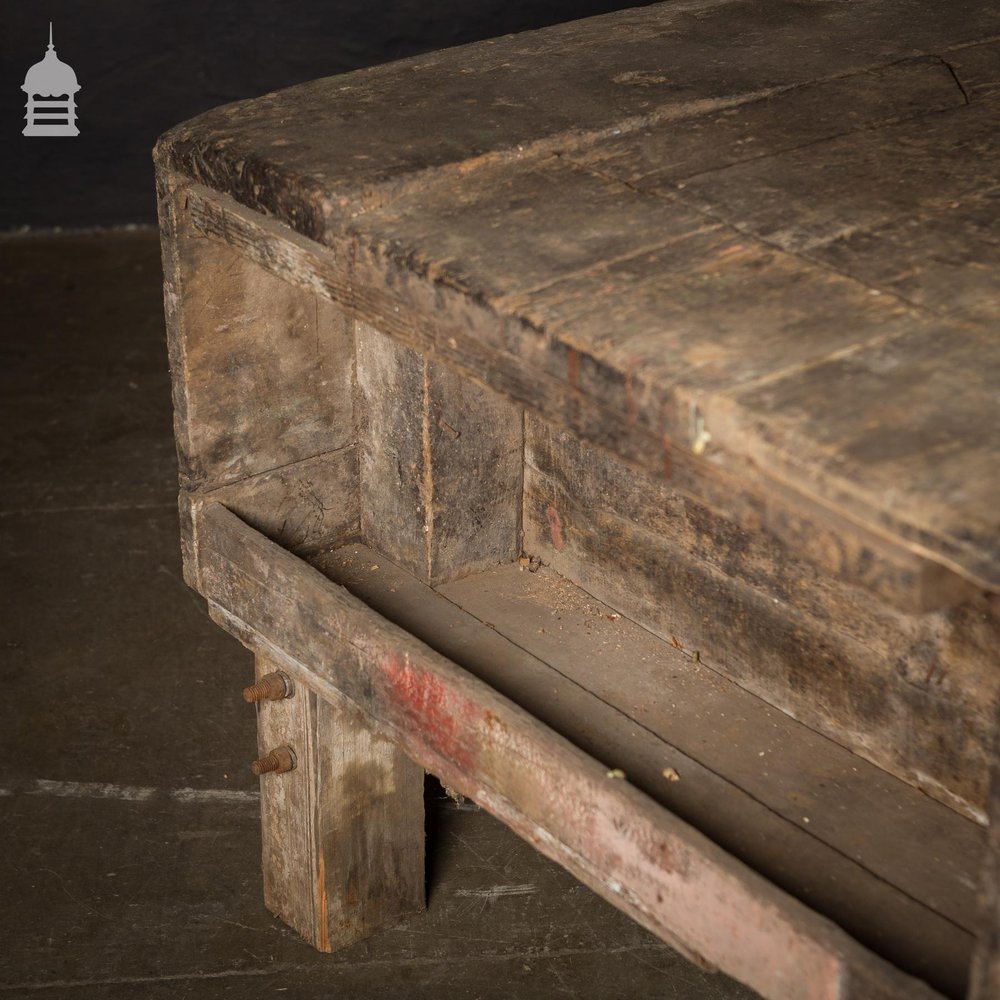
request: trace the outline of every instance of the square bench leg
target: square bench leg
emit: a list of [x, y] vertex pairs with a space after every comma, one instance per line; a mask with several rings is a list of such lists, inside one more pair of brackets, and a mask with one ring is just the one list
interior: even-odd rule
[[[352, 704], [323, 699], [299, 681], [293, 681], [291, 697], [258, 703], [258, 743], [261, 758], [277, 748], [290, 747], [296, 764], [290, 772], [261, 774], [263, 890], [267, 907], [321, 951], [334, 951], [398, 922], [402, 916], [425, 908], [424, 865], [423, 770], [402, 753], [391, 740], [372, 730], [365, 717]], [[257, 680], [280, 668], [258, 653]]]

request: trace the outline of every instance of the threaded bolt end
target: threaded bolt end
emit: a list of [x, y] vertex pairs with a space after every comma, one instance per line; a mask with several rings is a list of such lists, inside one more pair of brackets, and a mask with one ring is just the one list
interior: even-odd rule
[[266, 692], [263, 686], [259, 683], [255, 683], [244, 688], [243, 693], [244, 700], [250, 703], [258, 702], [265, 698]]
[[252, 762], [250, 766], [252, 773], [258, 777], [268, 773], [283, 773], [292, 770], [296, 764], [295, 752], [288, 746], [283, 746], [274, 749], [264, 756]]
[[276, 760], [272, 754], [269, 754], [264, 757], [256, 760], [251, 764], [251, 770], [255, 776], [258, 776], [275, 771], [278, 765]]
[[292, 686], [290, 678], [281, 671], [266, 674], [255, 683], [244, 688], [243, 693], [244, 700], [249, 703], [256, 703], [267, 700], [280, 700], [290, 696], [292, 692]]

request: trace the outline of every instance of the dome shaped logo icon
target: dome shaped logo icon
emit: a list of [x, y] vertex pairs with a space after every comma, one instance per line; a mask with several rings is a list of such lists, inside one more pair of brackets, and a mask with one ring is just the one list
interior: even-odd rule
[[75, 136], [80, 134], [76, 122], [75, 94], [81, 89], [73, 69], [57, 57], [52, 39], [52, 25], [50, 21], [48, 47], [43, 59], [31, 66], [27, 72], [21, 89], [27, 94], [26, 113], [26, 124], [22, 134], [29, 136]]

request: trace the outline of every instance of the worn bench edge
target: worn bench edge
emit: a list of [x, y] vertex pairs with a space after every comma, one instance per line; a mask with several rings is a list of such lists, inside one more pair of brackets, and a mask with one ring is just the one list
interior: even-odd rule
[[[591, 128], [567, 128], [536, 114], [524, 135], [499, 141], [458, 144], [432, 167], [415, 160], [385, 174], [357, 171], [349, 182], [334, 187], [316, 178], [283, 170], [277, 162], [265, 160], [253, 146], [242, 145], [233, 122], [243, 116], [259, 116], [264, 109], [295, 108], [305, 94], [334, 82], [342, 88], [379, 87], [385, 79], [431, 68], [459, 77], [462, 60], [483, 61], [493, 69], [507, 67], [508, 60], [600, 36], [602, 22], [609, 30], [619, 28], [625, 15], [638, 34], [655, 34], [665, 16], [670, 19], [734, 5], [739, 0], [674, 0], [664, 3], [611, 12], [463, 44], [313, 80], [251, 98], [220, 105], [175, 126], [159, 136], [153, 147], [153, 160], [158, 169], [173, 170], [229, 194], [249, 209], [275, 216], [305, 237], [325, 243], [350, 217], [373, 204], [384, 205], [394, 194], [420, 183], [423, 177], [452, 169], [465, 172], [481, 162], [495, 162], [499, 158], [532, 158], [557, 149], [577, 149], [591, 145], [605, 135], [636, 130], [663, 117], [683, 119], [759, 99], [797, 86], [800, 81], [728, 94], [669, 100], [647, 112], [624, 119], [616, 115]], [[392, 133], [381, 136], [387, 149], [398, 143]]]
[[[284, 169], [276, 156], [265, 158], [255, 144], [244, 143], [236, 122], [295, 108], [318, 88], [337, 86], [339, 90], [378, 88], [387, 80], [397, 83], [386, 95], [405, 101], [406, 88], [393, 79], [430, 68], [454, 79], [461, 78], [463, 60], [482, 61], [491, 69], [503, 69], [520, 58], [574, 45], [586, 48], [593, 40], [626, 26], [633, 40], [660, 36], [662, 28], [686, 16], [698, 16], [738, 4], [739, 0], [674, 0], [601, 14], [472, 42], [320, 78], [212, 108], [160, 134], [151, 153], [158, 170], [175, 171], [226, 194], [251, 210], [274, 216], [305, 237], [323, 243], [337, 238], [351, 218], [371, 207], [382, 207], [397, 195], [443, 172], [461, 174], [502, 159], [532, 160], [556, 152], [571, 153], [585, 150], [609, 135], [620, 136], [668, 121], [681, 121], [759, 101], [805, 86], [868, 74], [903, 61], [941, 58], [940, 54], [991, 41], [993, 36], [953, 41], [930, 49], [902, 44], [866, 61], [848, 61], [825, 77], [802, 72], [779, 82], [663, 97], [638, 114], [617, 113], [584, 127], [568, 127], [535, 108], [525, 119], [524, 132], [516, 136], [454, 144], [431, 166], [416, 157], [387, 172], [379, 172], [379, 156], [370, 157], [371, 165], [332, 185], [322, 178]], [[398, 144], [399, 136], [383, 130], [379, 138], [388, 150]], [[408, 86], [427, 86], [416, 77], [402, 81]], [[328, 103], [323, 112], [335, 115], [339, 108]]]

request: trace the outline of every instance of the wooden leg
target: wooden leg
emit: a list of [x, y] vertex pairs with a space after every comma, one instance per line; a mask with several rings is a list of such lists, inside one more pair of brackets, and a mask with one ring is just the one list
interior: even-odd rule
[[[403, 915], [424, 909], [423, 770], [407, 757], [391, 741], [372, 730], [363, 716], [350, 703], [333, 703], [294, 681], [292, 697], [258, 704], [258, 739], [261, 758], [276, 748], [289, 746], [295, 754], [295, 768], [285, 773], [266, 773], [261, 776], [263, 890], [267, 907], [321, 951], [333, 951], [398, 922]], [[265, 658], [257, 656], [258, 679], [280, 668]]]

